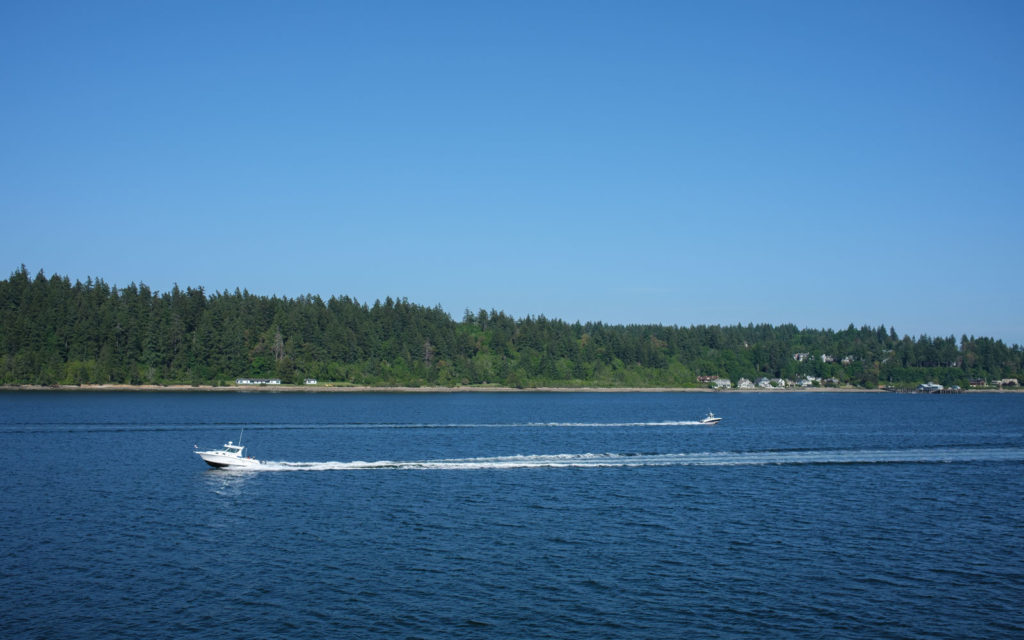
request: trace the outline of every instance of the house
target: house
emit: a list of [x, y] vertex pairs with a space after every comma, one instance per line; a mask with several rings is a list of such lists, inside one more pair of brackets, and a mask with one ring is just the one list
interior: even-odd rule
[[305, 385], [315, 385], [318, 383], [317, 379], [311, 378], [307, 378], [303, 381]]
[[711, 381], [711, 384], [714, 389], [727, 389], [732, 388], [731, 380], [723, 378], [718, 377]]
[[843, 358], [842, 357], [841, 364], [844, 365], [849, 365], [851, 364], [855, 361], [856, 357], [852, 355], [848, 355]]
[[821, 354], [820, 357], [822, 363], [828, 363], [835, 362], [835, 358], [833, 356], [826, 354]]
[[240, 378], [235, 380], [237, 385], [281, 385], [281, 379], [262, 379]]
[[1009, 386], [1014, 387], [1019, 386], [1019, 381], [1015, 378], [1006, 378], [999, 380], [996, 384], [1001, 387], [1005, 387]]
[[924, 383], [918, 386], [917, 391], [921, 392], [932, 393], [938, 392], [943, 390], [943, 385], [931, 382], [927, 383]]
[[772, 384], [777, 388], [785, 388], [793, 383], [788, 383], [786, 379], [777, 378], [772, 380]]
[[737, 384], [737, 388], [742, 389], [754, 389], [755, 387], [754, 383], [747, 379], [741, 377]]
[[771, 389], [772, 385], [770, 381], [767, 377], [761, 377], [756, 380], [755, 384], [758, 388], [767, 389]]
[[795, 361], [800, 362], [804, 362], [810, 358], [810, 353], [797, 353], [792, 356]]

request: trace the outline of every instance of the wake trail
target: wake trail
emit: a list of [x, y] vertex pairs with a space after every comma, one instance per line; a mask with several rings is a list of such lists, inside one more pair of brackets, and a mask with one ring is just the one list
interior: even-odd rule
[[253, 470], [261, 472], [304, 471], [407, 470], [469, 470], [492, 469], [584, 468], [702, 466], [805, 465], [996, 462], [1024, 462], [1024, 448], [965, 448], [931, 448], [892, 450], [827, 450], [675, 453], [667, 454], [617, 453], [550, 454], [402, 461], [296, 462], [268, 461]]
[[507, 425], [510, 426], [549, 427], [620, 427], [643, 426], [708, 426], [698, 421], [694, 420], [692, 421], [666, 421], [644, 422], [536, 422], [532, 422], [521, 425]]

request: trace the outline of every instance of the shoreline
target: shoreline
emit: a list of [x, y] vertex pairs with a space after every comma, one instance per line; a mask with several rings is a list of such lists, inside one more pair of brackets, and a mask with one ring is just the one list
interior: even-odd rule
[[[0, 391], [83, 392], [189, 392], [210, 393], [225, 392], [248, 393], [576, 393], [760, 393], [764, 394], [807, 393], [893, 393], [882, 389], [868, 389], [848, 387], [821, 387], [782, 389], [732, 389], [722, 390], [706, 388], [674, 387], [549, 387], [521, 388], [494, 386], [458, 386], [454, 387], [432, 386], [417, 387], [331, 386], [269, 385], [265, 386], [233, 385], [220, 386], [206, 385], [150, 385], [105, 384], [95, 385], [0, 385]], [[978, 392], [1014, 392], [1010, 390], [971, 390]]]

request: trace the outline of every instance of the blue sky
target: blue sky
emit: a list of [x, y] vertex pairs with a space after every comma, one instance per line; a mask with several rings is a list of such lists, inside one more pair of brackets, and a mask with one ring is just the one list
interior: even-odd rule
[[793, 323], [801, 327], [894, 326], [901, 335], [985, 335], [1024, 344], [1021, 247], [1024, 234], [1024, 3], [1014, 2], [265, 2], [7, 2], [0, 5], [0, 268], [100, 277], [114, 285], [140, 281], [162, 291], [175, 284], [283, 295], [347, 295], [369, 302], [389, 296], [442, 307], [458, 319], [467, 307], [585, 321], [676, 324]]

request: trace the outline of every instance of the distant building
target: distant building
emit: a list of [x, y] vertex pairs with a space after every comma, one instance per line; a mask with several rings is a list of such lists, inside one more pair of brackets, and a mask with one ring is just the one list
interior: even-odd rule
[[305, 385], [315, 385], [318, 383], [317, 379], [311, 378], [307, 378], [303, 381]]
[[822, 363], [828, 363], [835, 362], [835, 358], [833, 356], [826, 354], [821, 354], [820, 357]]
[[1015, 378], [1006, 378], [999, 380], [996, 384], [1001, 387], [1011, 386], [1014, 387], [1019, 386], [1019, 381]]
[[262, 379], [244, 378], [240, 378], [235, 380], [237, 385], [281, 385], [281, 379]]
[[711, 381], [713, 388], [718, 389], [727, 389], [732, 388], [731, 380], [719, 377], [717, 377]]
[[942, 391], [944, 387], [940, 384], [931, 382], [927, 383], [924, 383], [918, 386], [917, 390], [920, 392], [932, 393], [935, 392]]
[[737, 384], [737, 388], [742, 389], [754, 389], [755, 387], [754, 383], [749, 380], [745, 378], [741, 378]]
[[766, 377], [761, 377], [756, 380], [755, 384], [758, 388], [767, 389], [771, 389], [772, 387], [770, 380]]
[[795, 361], [799, 362], [803, 362], [809, 359], [810, 355], [809, 353], [797, 353], [792, 356]]

